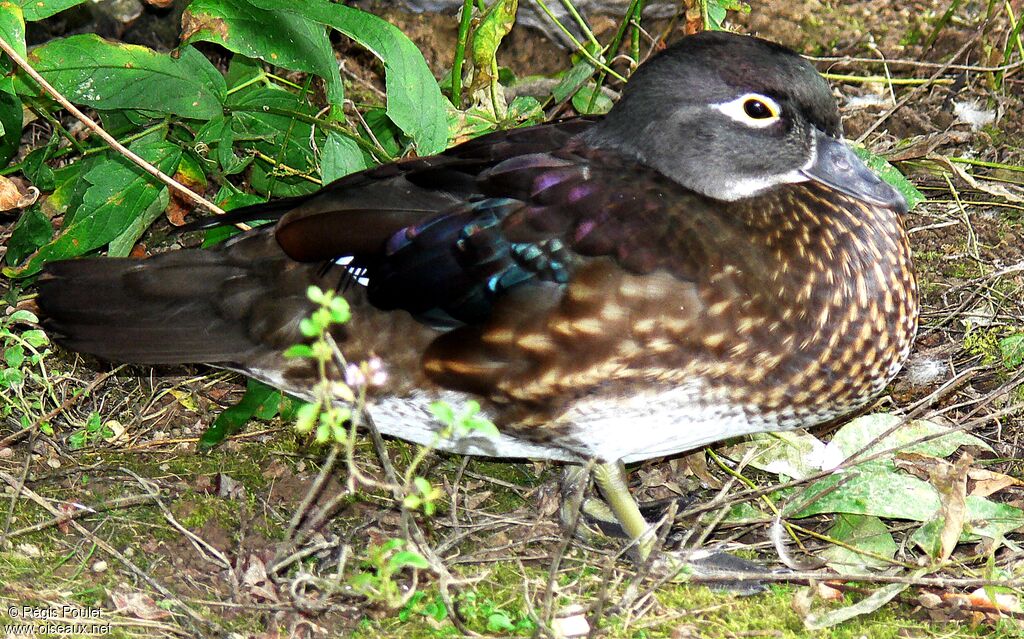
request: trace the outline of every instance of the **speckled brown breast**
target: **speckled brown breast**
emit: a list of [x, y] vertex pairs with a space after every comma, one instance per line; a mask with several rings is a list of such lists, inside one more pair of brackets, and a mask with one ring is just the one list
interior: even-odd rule
[[607, 417], [578, 409], [582, 404], [621, 415], [622, 429], [639, 416], [622, 407], [639, 396], [660, 397], [676, 388], [693, 388], [675, 402], [693, 402], [692, 412], [679, 411], [680, 418], [698, 415], [703, 423], [678, 423], [677, 429], [706, 428], [708, 420], [742, 420], [733, 434], [811, 426], [852, 411], [877, 395], [898, 371], [909, 352], [917, 325], [917, 292], [906, 235], [898, 215], [812, 183], [782, 187], [768, 195], [732, 204], [719, 214], [698, 206], [693, 219], [658, 240], [662, 249], [689, 252], [676, 272], [655, 266], [649, 272], [634, 273], [609, 257], [583, 260], [563, 293], [554, 288], [510, 297], [484, 326], [469, 334], [440, 338], [425, 356], [425, 368], [435, 380], [471, 380], [490, 397], [498, 422], [527, 439], [587, 441], [589, 424]]

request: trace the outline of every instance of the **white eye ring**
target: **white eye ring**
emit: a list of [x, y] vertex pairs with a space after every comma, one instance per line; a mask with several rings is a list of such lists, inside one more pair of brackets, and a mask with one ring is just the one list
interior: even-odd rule
[[[765, 128], [772, 125], [780, 119], [781, 108], [775, 100], [762, 94], [748, 93], [727, 102], [709, 105], [714, 109], [724, 114], [734, 120], [752, 128]], [[754, 115], [752, 111], [759, 111], [767, 115]]]

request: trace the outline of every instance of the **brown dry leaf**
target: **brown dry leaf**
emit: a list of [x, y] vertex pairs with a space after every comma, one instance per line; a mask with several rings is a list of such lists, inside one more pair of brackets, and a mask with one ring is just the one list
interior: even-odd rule
[[[175, 189], [171, 189], [171, 194], [170, 201], [165, 211], [165, 215], [172, 226], [182, 226], [186, 224], [185, 218], [191, 211], [195, 204], [186, 196]], [[194, 191], [202, 188], [202, 185], [184, 173], [178, 172], [173, 177], [174, 180]], [[153, 4], [161, 0], [145, 0]]]
[[492, 491], [484, 490], [480, 491], [467, 492], [464, 499], [464, 507], [469, 510], [475, 510], [488, 499], [493, 495]]
[[170, 224], [174, 226], [179, 227], [186, 224], [185, 218], [190, 211], [189, 207], [184, 205], [177, 197], [172, 197], [165, 211], [165, 214]]
[[274, 585], [269, 578], [263, 561], [257, 555], [250, 555], [248, 565], [242, 577], [241, 584], [244, 590], [252, 597], [257, 600], [276, 602], [279, 600], [278, 594]]
[[942, 603], [942, 598], [934, 593], [925, 591], [918, 596], [918, 603], [923, 607], [927, 609], [937, 609]]
[[950, 463], [940, 458], [922, 454], [901, 452], [897, 454], [894, 460], [896, 467], [920, 479], [927, 481], [938, 469], [946, 466], [950, 466]]
[[819, 598], [825, 601], [842, 601], [844, 595], [842, 591], [829, 585], [826, 583], [818, 583], [816, 593]]
[[[683, 466], [687, 470], [700, 480], [702, 484], [713, 490], [718, 490], [723, 486], [723, 482], [717, 477], [711, 473], [707, 464], [707, 459], [705, 454], [703, 450], [687, 455], [680, 459], [676, 460], [672, 460], [672, 463], [680, 462]], [[683, 470], [674, 466], [672, 470]]]
[[958, 542], [963, 529], [966, 514], [967, 478], [967, 471], [974, 458], [971, 455], [965, 454], [954, 463], [935, 467], [935, 472], [931, 473], [930, 480], [940, 494], [940, 510], [943, 526], [940, 536], [941, 543], [938, 560], [945, 561], [950, 557]]
[[139, 259], [144, 258], [149, 256], [147, 247], [145, 243], [139, 242], [133, 246], [130, 252], [130, 257]]
[[968, 471], [968, 478], [975, 483], [969, 494], [972, 496], [986, 497], [1014, 485], [1024, 485], [1024, 482], [1008, 475], [987, 470], [974, 468]]
[[0, 211], [7, 211], [24, 208], [35, 203], [40, 194], [39, 190], [33, 186], [25, 188], [19, 182], [4, 176], [0, 176]]
[[170, 612], [158, 607], [153, 599], [144, 593], [140, 592], [114, 592], [111, 596], [113, 602], [119, 612], [142, 619], [152, 621], [163, 619], [170, 616]]

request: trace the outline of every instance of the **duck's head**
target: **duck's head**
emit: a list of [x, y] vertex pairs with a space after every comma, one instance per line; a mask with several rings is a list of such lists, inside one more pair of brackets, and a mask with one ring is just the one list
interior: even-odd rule
[[706, 32], [684, 38], [648, 61], [631, 77], [619, 102], [606, 117], [584, 135], [588, 144], [623, 151], [686, 187], [714, 199], [732, 201], [756, 196], [780, 185], [813, 180], [874, 205], [905, 211], [907, 206], [901, 194], [872, 173], [842, 140], [842, 125], [837, 105], [824, 78], [806, 61], [790, 49], [759, 38], [723, 32]]

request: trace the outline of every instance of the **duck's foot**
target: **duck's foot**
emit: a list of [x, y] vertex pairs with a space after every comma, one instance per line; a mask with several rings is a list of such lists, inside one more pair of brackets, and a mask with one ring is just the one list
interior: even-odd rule
[[[661, 520], [675, 503], [678, 508], [685, 508], [692, 500], [688, 497], [661, 500], [638, 506], [627, 490], [624, 467], [620, 464], [602, 464], [594, 468], [594, 479], [603, 499], [588, 494], [589, 478], [585, 467], [568, 466], [563, 474], [560, 516], [563, 526], [574, 529], [576, 536], [588, 542], [602, 535], [633, 540], [633, 545], [627, 554], [639, 565], [644, 565], [654, 546], [654, 528], [647, 522]], [[651, 562], [651, 573], [658, 577], [667, 577], [674, 582], [694, 582], [742, 595], [756, 594], [766, 587], [756, 578], [769, 571], [755, 563], [718, 550], [660, 550]]]
[[762, 580], [764, 575], [772, 572], [756, 563], [719, 550], [694, 549], [689, 550], [661, 551], [653, 558], [651, 571], [655, 576], [668, 578], [672, 583], [698, 583], [713, 589], [726, 591], [743, 596], [756, 594], [765, 590], [766, 586]]
[[[569, 529], [578, 509], [580, 520], [575, 534], [587, 541], [599, 534], [604, 536], [625, 539], [633, 538], [605, 500], [593, 494], [589, 487], [589, 478], [586, 473], [586, 468], [581, 466], [567, 466], [560, 481], [560, 488], [562, 497], [559, 513], [560, 522], [565, 528]], [[677, 513], [690, 506], [695, 500], [694, 495], [684, 495], [647, 502], [638, 503], [637, 508], [645, 522], [657, 522], [663, 520], [670, 512], [674, 504]]]

